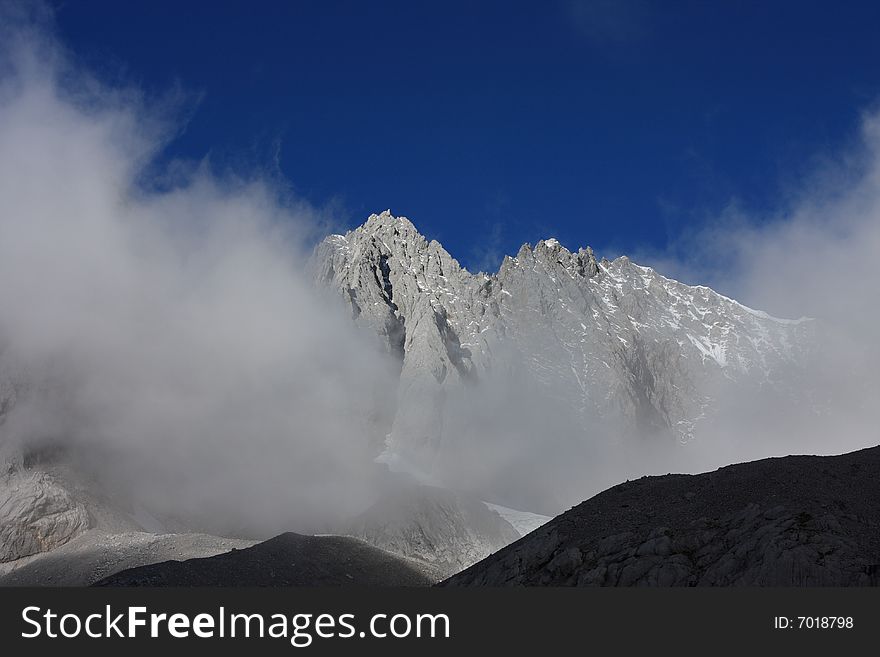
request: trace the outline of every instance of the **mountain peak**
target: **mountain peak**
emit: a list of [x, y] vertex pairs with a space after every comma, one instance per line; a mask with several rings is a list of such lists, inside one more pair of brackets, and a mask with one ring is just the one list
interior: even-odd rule
[[506, 257], [496, 275], [486, 278], [467, 272], [437, 241], [426, 242], [409, 220], [387, 211], [371, 217], [345, 238], [325, 241], [318, 251], [318, 278], [334, 288], [349, 307], [356, 322], [374, 331], [387, 351], [401, 360], [400, 410], [387, 434], [388, 451], [433, 477], [434, 457], [443, 451], [444, 429], [441, 400], [424, 413], [424, 398], [442, 399], [446, 390], [508, 367], [541, 384], [550, 381], [559, 400], [578, 424], [587, 418], [608, 418], [622, 426], [621, 435], [666, 434], [688, 443], [709, 416], [709, 399], [687, 393], [711, 382], [772, 381], [777, 367], [789, 368], [807, 346], [806, 334], [796, 324], [781, 324], [707, 290], [665, 279], [623, 257], [599, 262], [589, 246], [571, 252], [552, 236], [521, 247], [515, 257]]
[[551, 237], [538, 242], [533, 249], [527, 244], [522, 247], [517, 258], [532, 255], [548, 265], [553, 267], [562, 266], [571, 274], [575, 274], [589, 278], [596, 275], [599, 271], [596, 259], [591, 247], [581, 248], [576, 252], [571, 252], [556, 239]]
[[367, 220], [360, 228], [366, 229], [375, 232], [385, 229], [391, 229], [411, 231], [417, 233], [419, 232], [407, 217], [393, 215], [390, 209], [387, 209], [378, 214], [372, 213]]

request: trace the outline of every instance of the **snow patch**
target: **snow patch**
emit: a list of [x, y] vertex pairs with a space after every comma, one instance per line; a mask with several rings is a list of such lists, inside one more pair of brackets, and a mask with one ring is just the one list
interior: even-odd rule
[[518, 531], [522, 537], [550, 521], [552, 517], [525, 511], [518, 510], [486, 502], [482, 502], [488, 509], [499, 514]]

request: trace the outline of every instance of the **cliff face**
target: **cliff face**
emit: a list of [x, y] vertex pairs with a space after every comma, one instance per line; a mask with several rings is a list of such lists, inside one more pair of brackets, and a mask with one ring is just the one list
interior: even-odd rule
[[720, 399], [736, 388], [785, 399], [790, 392], [788, 383], [808, 354], [814, 323], [808, 320], [782, 320], [744, 306], [705, 287], [684, 285], [623, 257], [610, 261], [597, 259], [589, 247], [572, 253], [553, 238], [523, 246], [515, 257], [506, 257], [497, 274], [471, 274], [435, 241], [427, 241], [408, 220], [385, 211], [344, 235], [331, 235], [317, 247], [312, 261], [316, 278], [344, 299], [355, 322], [373, 332], [400, 364], [398, 408], [387, 442], [389, 460], [400, 459], [421, 472], [433, 473], [445, 447], [457, 438], [450, 435], [450, 399], [473, 383], [518, 381], [523, 398], [544, 394], [574, 428], [587, 434], [585, 440], [598, 441], [599, 425], [610, 427], [610, 441], [638, 436], [685, 443], [693, 439], [703, 425], [711, 423]]
[[706, 474], [647, 477], [615, 486], [568, 511], [527, 536], [443, 583], [448, 586], [855, 586], [880, 585], [880, 446], [836, 457], [794, 456], [733, 465]]
[[74, 500], [69, 491], [44, 472], [25, 471], [10, 473], [0, 477], [0, 564], [50, 550], [64, 544], [88, 529], [91, 523], [87, 510], [82, 504]]

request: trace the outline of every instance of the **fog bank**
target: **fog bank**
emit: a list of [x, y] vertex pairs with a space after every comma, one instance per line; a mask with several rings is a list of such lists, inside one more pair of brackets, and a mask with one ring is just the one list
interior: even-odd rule
[[143, 504], [158, 510], [212, 519], [214, 531], [247, 526], [265, 530], [304, 528], [360, 508], [370, 485], [370, 422], [382, 409], [394, 374], [337, 308], [321, 303], [302, 267], [309, 254], [304, 240], [321, 218], [319, 212], [255, 173], [217, 175], [209, 162], [162, 164], [159, 158], [167, 137], [177, 130], [166, 105], [151, 106], [136, 90], [110, 88], [77, 66], [52, 37], [49, 23], [5, 21], [0, 44], [0, 375], [6, 408], [0, 447], [8, 464], [35, 448], [63, 446]]

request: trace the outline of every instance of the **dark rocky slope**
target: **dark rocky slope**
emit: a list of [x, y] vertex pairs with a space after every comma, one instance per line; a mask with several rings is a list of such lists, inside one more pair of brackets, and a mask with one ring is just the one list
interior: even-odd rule
[[541, 585], [548, 586], [856, 586], [880, 584], [880, 446], [836, 457], [792, 456], [733, 465], [706, 474], [648, 477], [620, 484], [584, 502], [515, 543], [441, 583], [447, 586]]
[[286, 533], [249, 548], [229, 552], [212, 557], [159, 563], [126, 570], [99, 581], [95, 586], [341, 586], [350, 585], [373, 586], [429, 586], [435, 579], [421, 565], [388, 553], [354, 538], [338, 536], [306, 536], [293, 533]]

